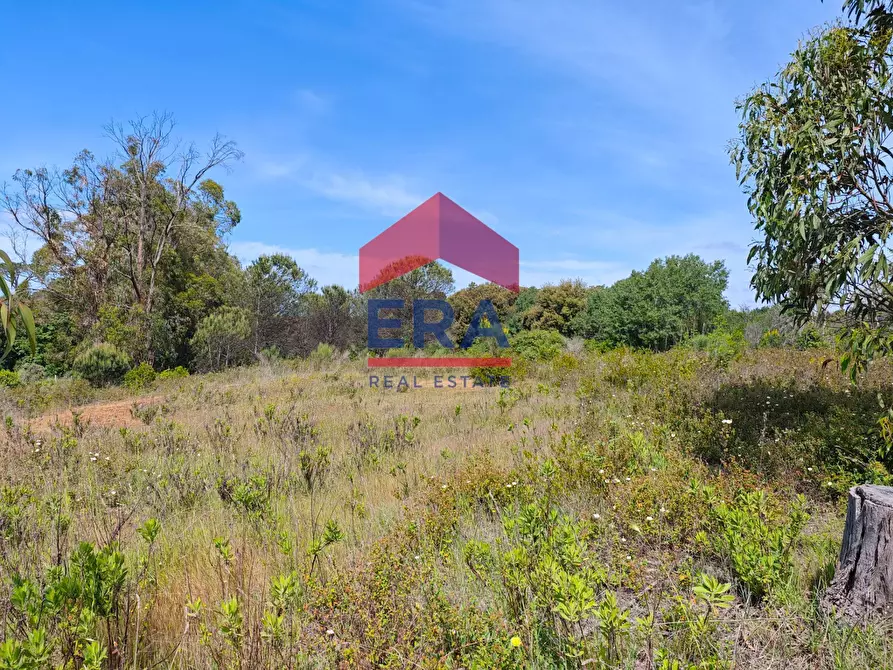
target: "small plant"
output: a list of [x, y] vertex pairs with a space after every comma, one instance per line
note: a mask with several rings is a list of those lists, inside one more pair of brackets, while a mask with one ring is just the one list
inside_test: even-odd
[[142, 362], [137, 366], [127, 371], [124, 376], [124, 386], [134, 392], [138, 392], [147, 388], [155, 382], [157, 376], [155, 371], [147, 362]]
[[94, 386], [103, 386], [120, 382], [130, 366], [130, 357], [110, 343], [100, 343], [93, 345], [76, 357], [73, 363], [72, 368], [76, 374], [90, 382]]
[[167, 369], [160, 372], [156, 378], [160, 381], [165, 381], [171, 379], [180, 379], [189, 377], [189, 370], [183, 366], [178, 366], [171, 369]]
[[21, 382], [18, 372], [9, 370], [0, 370], [0, 387], [11, 388], [19, 386]]

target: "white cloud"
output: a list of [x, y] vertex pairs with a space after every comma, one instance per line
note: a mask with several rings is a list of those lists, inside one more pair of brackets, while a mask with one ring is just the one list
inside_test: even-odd
[[292, 257], [320, 286], [338, 284], [348, 288], [358, 287], [358, 256], [333, 252], [324, 252], [313, 248], [303, 249], [294, 249], [253, 241], [239, 241], [230, 244], [229, 249], [240, 261], [246, 264], [260, 256], [279, 253]]
[[350, 203], [388, 215], [401, 216], [420, 204], [427, 198], [410, 191], [404, 178], [394, 175], [371, 178], [360, 172], [320, 172], [301, 179], [302, 185], [330, 199]]

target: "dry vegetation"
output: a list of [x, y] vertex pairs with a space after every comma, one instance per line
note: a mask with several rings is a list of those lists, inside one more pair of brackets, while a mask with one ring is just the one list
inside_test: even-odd
[[[10, 634], [0, 649], [0, 667], [231, 668], [413, 667], [822, 668], [892, 667], [890, 630], [877, 623], [851, 628], [820, 613], [817, 603], [834, 567], [843, 520], [844, 491], [855, 481], [890, 482], [879, 454], [877, 393], [889, 393], [890, 367], [879, 363], [856, 388], [816, 351], [756, 350], [728, 364], [691, 351], [562, 355], [550, 363], [523, 364], [510, 388], [436, 389], [430, 387], [405, 391], [369, 389], [366, 369], [358, 362], [276, 363], [156, 383], [140, 397], [68, 386], [6, 389], [0, 488], [0, 616]], [[114, 403], [65, 414], [65, 404], [91, 398]]]

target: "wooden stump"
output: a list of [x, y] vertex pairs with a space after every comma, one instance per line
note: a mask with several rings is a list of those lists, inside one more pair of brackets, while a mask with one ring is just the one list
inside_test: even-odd
[[861, 620], [876, 615], [893, 615], [893, 488], [873, 485], [861, 485], [850, 489], [842, 545], [835, 575], [824, 596], [823, 605], [826, 611], [834, 610], [839, 615], [851, 621]]

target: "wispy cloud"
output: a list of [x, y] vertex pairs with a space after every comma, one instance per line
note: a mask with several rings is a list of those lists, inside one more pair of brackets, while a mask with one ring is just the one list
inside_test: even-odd
[[304, 186], [330, 199], [350, 203], [389, 215], [402, 215], [419, 205], [426, 198], [411, 191], [404, 178], [394, 175], [372, 178], [360, 172], [337, 173], [333, 172], [315, 173], [301, 181]]
[[246, 264], [262, 255], [283, 254], [291, 257], [321, 285], [339, 284], [347, 288], [358, 287], [358, 256], [334, 252], [325, 252], [313, 248], [295, 249], [255, 241], [231, 242], [229, 251]]

